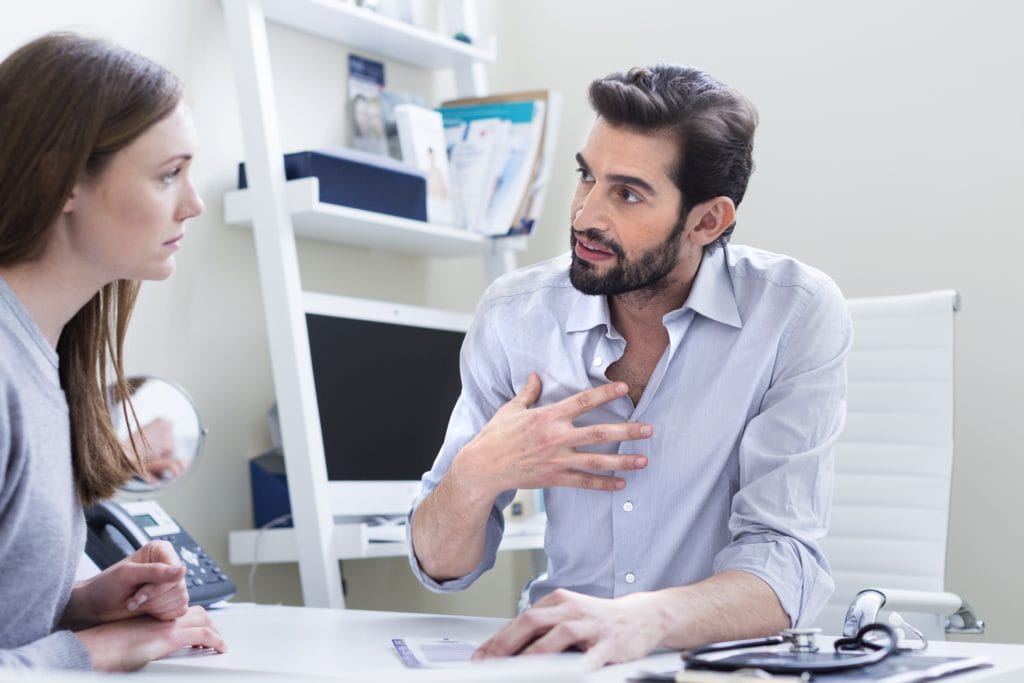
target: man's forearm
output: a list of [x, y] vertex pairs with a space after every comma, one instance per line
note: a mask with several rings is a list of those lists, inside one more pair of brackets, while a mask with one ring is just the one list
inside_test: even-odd
[[790, 627], [790, 620], [770, 586], [755, 575], [739, 570], [728, 570], [693, 584], [656, 591], [658, 614], [665, 636], [660, 645], [674, 649], [684, 649], [709, 643], [770, 635]]
[[431, 494], [421, 502], [413, 515], [411, 533], [414, 552], [419, 563], [425, 573], [436, 581], [441, 582], [466, 575], [478, 566], [485, 552], [487, 523], [494, 501], [493, 497], [468, 490], [456, 473], [450, 470]]

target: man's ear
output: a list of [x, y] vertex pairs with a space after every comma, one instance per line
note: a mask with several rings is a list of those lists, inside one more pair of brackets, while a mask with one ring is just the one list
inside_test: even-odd
[[736, 213], [735, 205], [729, 197], [719, 196], [696, 205], [691, 210], [687, 220], [693, 225], [689, 235], [689, 240], [699, 246], [705, 246], [712, 243], [718, 239], [724, 231], [734, 224]]

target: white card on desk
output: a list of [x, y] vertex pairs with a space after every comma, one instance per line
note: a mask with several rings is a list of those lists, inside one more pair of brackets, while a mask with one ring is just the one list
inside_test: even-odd
[[[535, 683], [567, 683], [583, 680], [587, 671], [580, 653], [565, 653], [550, 655], [535, 655], [490, 659], [479, 662], [470, 661], [472, 653], [477, 647], [477, 643], [451, 638], [406, 637], [392, 639], [392, 645], [400, 658], [407, 667], [421, 669], [416, 675], [420, 683], [471, 681], [475, 682], [481, 680], [520, 683], [525, 680]], [[440, 669], [432, 672], [440, 677], [433, 677], [425, 669]]]
[[467, 665], [471, 660], [471, 655], [479, 645], [475, 643], [445, 637], [441, 638], [392, 638], [392, 644], [399, 657], [407, 667], [414, 668], [455, 666]]

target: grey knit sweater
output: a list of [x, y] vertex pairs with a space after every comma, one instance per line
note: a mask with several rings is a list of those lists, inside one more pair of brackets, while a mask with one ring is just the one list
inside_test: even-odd
[[67, 603], [84, 546], [85, 529], [82, 510], [76, 495], [72, 470], [68, 405], [59, 382], [57, 355], [6, 282], [0, 277], [0, 668], [56, 668], [89, 670], [89, 654], [73, 632], [56, 629]]

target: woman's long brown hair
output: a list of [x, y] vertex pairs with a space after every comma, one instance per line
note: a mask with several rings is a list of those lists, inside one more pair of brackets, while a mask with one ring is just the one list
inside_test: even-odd
[[[175, 110], [182, 97], [180, 82], [173, 74], [149, 60], [110, 43], [69, 33], [50, 33], [26, 44], [0, 63], [0, 266], [34, 261], [43, 254], [52, 229], [78, 180], [99, 178], [114, 155]], [[137, 281], [119, 280], [105, 285], [63, 328], [57, 347], [60, 381], [69, 403], [73, 462], [79, 497], [85, 505], [111, 496], [122, 483], [139, 472], [138, 454], [133, 458], [122, 448], [109, 416], [107, 382], [112, 378], [115, 396], [129, 397], [123, 365], [123, 346], [128, 322], [140, 287]]]

